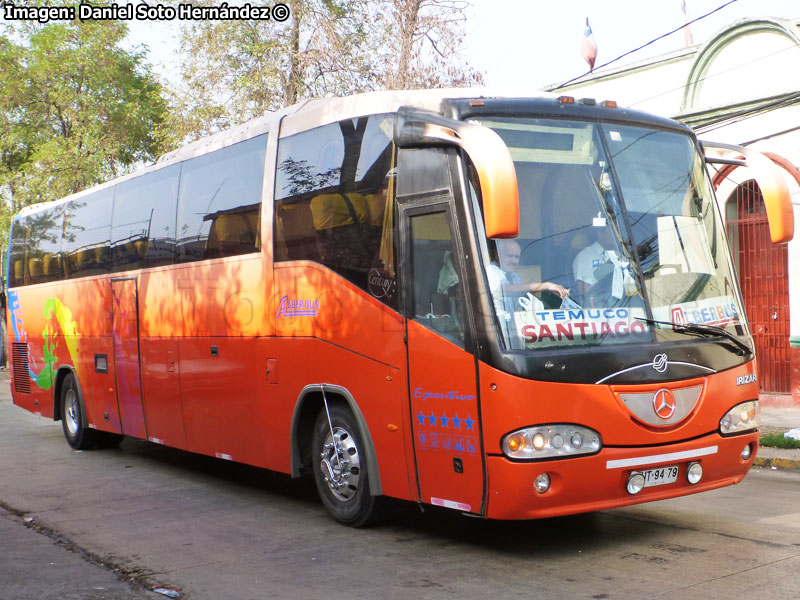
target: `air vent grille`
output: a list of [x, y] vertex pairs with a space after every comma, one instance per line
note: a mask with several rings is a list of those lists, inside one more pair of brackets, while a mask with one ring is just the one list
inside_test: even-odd
[[15, 392], [31, 394], [31, 384], [28, 359], [28, 348], [27, 343], [14, 342], [12, 345], [13, 359], [13, 368], [14, 386]]

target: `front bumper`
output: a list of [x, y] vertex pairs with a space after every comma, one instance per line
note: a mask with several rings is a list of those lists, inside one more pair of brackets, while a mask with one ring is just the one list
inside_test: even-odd
[[[752, 465], [758, 446], [759, 435], [757, 431], [727, 438], [714, 433], [688, 442], [650, 447], [624, 448], [603, 448], [597, 455], [575, 458], [534, 462], [512, 461], [505, 457], [496, 455], [487, 457], [489, 493], [487, 517], [497, 519], [533, 519], [600, 510], [686, 495], [735, 484], [742, 480]], [[626, 482], [632, 472], [667, 465], [679, 465], [678, 481], [664, 485], [644, 488], [639, 494], [631, 495], [626, 490]], [[697, 484], [691, 485], [686, 478], [687, 465], [692, 462], [700, 462], [703, 468], [703, 477]], [[537, 476], [545, 472], [550, 475], [551, 485], [547, 492], [540, 494], [534, 490], [533, 483]], [[752, 452], [748, 459], [742, 459], [741, 452], [748, 444], [752, 444]]]

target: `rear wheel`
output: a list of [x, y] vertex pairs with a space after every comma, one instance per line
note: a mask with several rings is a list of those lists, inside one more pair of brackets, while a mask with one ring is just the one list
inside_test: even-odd
[[364, 447], [360, 431], [350, 410], [340, 405], [330, 405], [330, 425], [324, 407], [320, 412], [316, 420], [312, 439], [312, 459], [315, 482], [322, 501], [334, 518], [344, 524], [356, 527], [366, 526], [379, 518], [381, 497], [371, 496], [368, 477], [369, 474]]
[[80, 450], [91, 448], [97, 441], [97, 432], [84, 426], [83, 405], [74, 375], [70, 373], [64, 379], [61, 390], [61, 409], [62, 427], [66, 440], [73, 449]]

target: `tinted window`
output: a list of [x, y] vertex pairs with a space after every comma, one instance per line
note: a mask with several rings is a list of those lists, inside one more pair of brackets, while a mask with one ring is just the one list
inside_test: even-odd
[[178, 207], [178, 226], [177, 259], [182, 262], [257, 252], [260, 246], [260, 213], [265, 157], [266, 135], [257, 137], [187, 161], [183, 164]]
[[28, 236], [29, 228], [27, 224], [27, 218], [15, 218], [12, 223], [12, 228], [9, 253], [8, 276], [9, 287], [16, 287], [24, 284], [26, 246]]
[[402, 200], [404, 196], [450, 194], [450, 171], [448, 163], [448, 155], [446, 149], [430, 148], [424, 149], [406, 149], [399, 153], [398, 162], [398, 171], [402, 174], [398, 182], [397, 194]]
[[61, 242], [63, 223], [63, 204], [59, 206], [36, 213], [26, 218], [26, 224], [29, 229], [28, 241], [26, 245], [25, 268], [25, 283], [33, 284], [56, 280], [62, 278], [61, 251]]
[[445, 211], [428, 214], [412, 216], [409, 221], [411, 261], [411, 275], [413, 282], [413, 294], [411, 298], [412, 318], [458, 343], [463, 345], [464, 339], [464, 296], [463, 287], [457, 266], [458, 261]]
[[114, 271], [118, 271], [173, 263], [174, 257], [176, 207], [180, 169], [180, 165], [175, 165], [134, 178], [116, 186], [116, 193], [114, 201], [111, 234], [111, 251]]
[[279, 142], [276, 184], [275, 260], [314, 260], [322, 263], [389, 305], [396, 306], [394, 235], [394, 195], [392, 127], [392, 116], [372, 116], [346, 120], [291, 136]]
[[107, 273], [111, 268], [110, 240], [112, 207], [114, 196], [114, 188], [110, 187], [65, 204], [65, 216], [62, 252], [64, 258], [65, 276], [71, 278]]

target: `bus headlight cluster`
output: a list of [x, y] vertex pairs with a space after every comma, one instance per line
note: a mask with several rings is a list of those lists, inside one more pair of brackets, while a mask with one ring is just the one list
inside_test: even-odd
[[502, 448], [504, 453], [508, 458], [534, 460], [552, 458], [562, 458], [585, 454], [592, 454], [598, 452], [601, 447], [600, 437], [598, 433], [588, 428], [575, 425], [543, 425], [518, 430], [505, 435], [502, 440]]
[[736, 405], [725, 414], [720, 421], [720, 433], [723, 435], [739, 433], [757, 429], [760, 425], [760, 410], [758, 402], [754, 400]]

